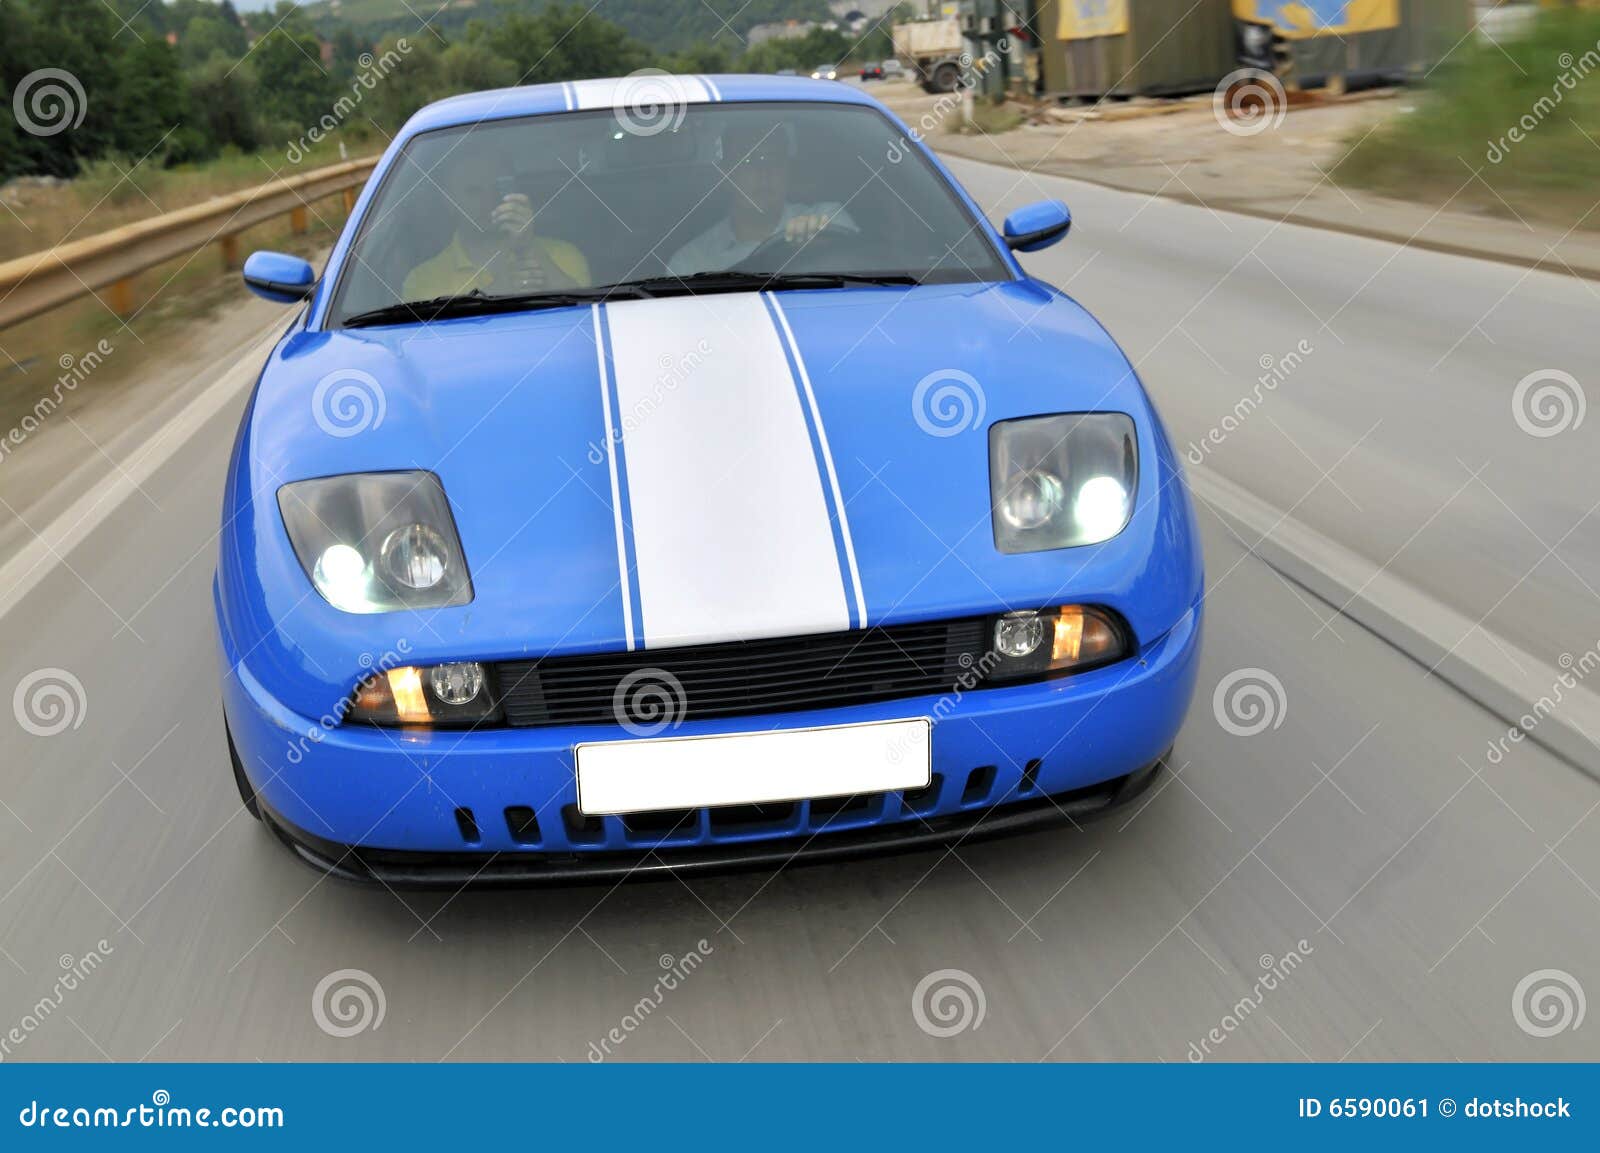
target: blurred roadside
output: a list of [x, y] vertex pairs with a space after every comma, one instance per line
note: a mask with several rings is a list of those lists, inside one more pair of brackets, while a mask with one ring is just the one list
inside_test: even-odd
[[873, 90], [933, 147], [945, 153], [1225, 210], [1317, 226], [1433, 249], [1600, 278], [1600, 217], [1592, 198], [1600, 179], [1600, 11], [1545, 9], [1509, 4], [1450, 49], [1413, 86], [1289, 91], [1270, 73], [1233, 73], [1210, 91], [1172, 98], [1137, 96], [1068, 102], [1055, 96], [997, 98], [982, 93], [988, 78], [973, 77], [969, 91], [930, 95], [911, 83], [886, 83]]

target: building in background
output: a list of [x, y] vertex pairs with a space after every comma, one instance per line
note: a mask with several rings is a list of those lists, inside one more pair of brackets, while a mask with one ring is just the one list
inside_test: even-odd
[[1347, 83], [1369, 83], [1423, 74], [1469, 34], [1472, 24], [1471, 0], [1196, 0], [1032, 0], [1030, 25], [1039, 32], [1040, 93], [1052, 96], [1090, 98], [1188, 94], [1208, 90], [1242, 63], [1259, 65], [1273, 58], [1275, 45], [1292, 65], [1291, 78], [1303, 87], [1317, 87], [1336, 77]]
[[1231, 0], [1034, 0], [1032, 25], [1040, 34], [1040, 90], [1047, 95], [1097, 99], [1105, 96], [1176, 95], [1209, 89], [1236, 67]]

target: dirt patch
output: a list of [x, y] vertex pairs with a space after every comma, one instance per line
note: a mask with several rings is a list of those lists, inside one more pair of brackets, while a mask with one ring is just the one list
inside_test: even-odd
[[[1248, 121], [1219, 121], [1210, 95], [1179, 100], [1139, 100], [1083, 106], [1009, 104], [1010, 118], [988, 111], [974, 126], [963, 126], [959, 110], [950, 110], [950, 100], [927, 96], [914, 86], [896, 84], [874, 92], [915, 128], [934, 120], [938, 126], [925, 137], [931, 145], [968, 156], [1151, 192], [1187, 185], [1194, 198], [1210, 203], [1298, 196], [1319, 182], [1342, 159], [1350, 144], [1393, 116], [1409, 114], [1414, 105], [1409, 93], [1391, 90], [1338, 101], [1321, 100], [1293, 106], [1258, 130]], [[993, 131], [987, 125], [1008, 120], [1016, 126], [1009, 131]]]

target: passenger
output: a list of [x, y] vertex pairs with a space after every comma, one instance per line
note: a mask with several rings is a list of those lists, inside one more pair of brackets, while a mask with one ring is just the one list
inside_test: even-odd
[[731, 269], [767, 241], [781, 234], [792, 244], [801, 244], [831, 225], [854, 228], [853, 222], [837, 202], [805, 204], [790, 202], [790, 151], [788, 134], [783, 124], [739, 123], [724, 129], [721, 141], [723, 163], [728, 169], [727, 179], [733, 187], [728, 216], [680, 248], [668, 262], [669, 272], [679, 276]]

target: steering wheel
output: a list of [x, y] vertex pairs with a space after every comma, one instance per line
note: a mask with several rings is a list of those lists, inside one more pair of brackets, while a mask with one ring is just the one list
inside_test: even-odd
[[734, 267], [741, 271], [766, 272], [773, 270], [771, 258], [782, 252], [804, 248], [807, 252], [843, 253], [847, 247], [854, 260], [859, 261], [859, 246], [862, 234], [858, 229], [835, 222], [808, 237], [792, 240], [781, 231], [763, 241]]

